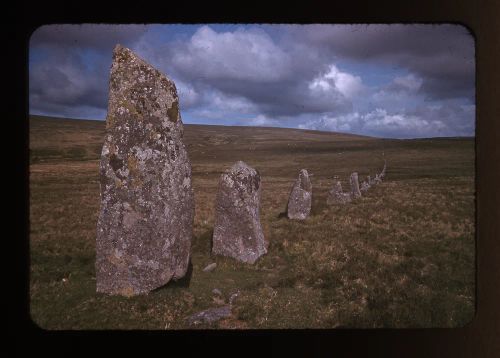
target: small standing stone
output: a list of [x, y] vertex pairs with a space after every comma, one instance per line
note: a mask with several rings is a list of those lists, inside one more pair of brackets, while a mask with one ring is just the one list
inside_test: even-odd
[[370, 181], [370, 176], [368, 176], [366, 180], [361, 183], [361, 186], [360, 191], [365, 192], [369, 190], [370, 188], [369, 179]]
[[348, 193], [344, 193], [342, 187], [341, 183], [338, 179], [334, 185], [332, 189], [329, 192], [327, 199], [327, 205], [340, 204], [345, 204], [351, 201], [351, 195]]
[[358, 176], [357, 172], [353, 172], [350, 177], [351, 193], [351, 195], [353, 199], [361, 197], [361, 192], [359, 188], [359, 185]]
[[221, 175], [216, 200], [212, 254], [227, 256], [243, 262], [253, 264], [258, 258], [267, 253], [267, 243], [264, 237], [260, 221], [260, 204], [261, 180], [258, 172], [240, 160], [232, 166], [227, 172]]
[[384, 158], [384, 165], [382, 170], [380, 174], [380, 178], [383, 179], [385, 177], [386, 169], [386, 161]]
[[312, 187], [309, 176], [307, 170], [303, 169], [300, 172], [298, 177], [294, 184], [290, 193], [288, 202], [287, 207], [287, 215], [289, 219], [295, 219], [302, 220], [306, 219], [309, 215], [311, 210], [312, 196]]
[[106, 124], [106, 133], [102, 150], [100, 166], [100, 185], [101, 203], [97, 226], [96, 253], [96, 276], [97, 292], [129, 296], [146, 293], [186, 274], [189, 265], [194, 213], [194, 198], [191, 183], [191, 166], [183, 141], [183, 125], [179, 110], [179, 100], [174, 83], [127, 48], [117, 45], [114, 50], [109, 85], [109, 100]]

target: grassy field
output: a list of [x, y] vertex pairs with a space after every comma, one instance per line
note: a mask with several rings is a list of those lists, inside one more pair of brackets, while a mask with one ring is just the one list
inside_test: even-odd
[[[44, 329], [188, 329], [185, 318], [198, 311], [220, 305], [239, 289], [240, 295], [234, 302], [232, 317], [200, 328], [379, 328], [454, 327], [466, 325], [474, 317], [475, 283], [474, 171], [474, 140], [470, 138], [405, 140], [391, 140], [322, 132], [289, 129], [185, 125], [185, 140], [192, 165], [196, 207], [192, 248], [193, 271], [190, 279], [168, 285], [146, 295], [128, 298], [106, 296], [95, 292], [95, 243], [99, 198], [98, 168], [105, 127], [105, 122], [55, 119], [32, 116], [30, 122], [30, 310], [33, 321]], [[270, 250], [254, 265], [246, 265], [227, 258], [210, 256], [210, 243], [214, 219], [214, 201], [219, 175], [239, 159], [259, 170], [262, 178], [261, 222]], [[326, 206], [326, 197], [335, 175], [340, 176], [344, 189], [348, 189], [348, 175], [356, 170], [362, 179], [382, 170], [383, 154], [387, 160], [387, 172], [384, 182], [372, 188], [361, 198], [347, 205]], [[312, 173], [313, 199], [311, 216], [303, 222], [291, 221], [282, 216], [294, 180], [302, 167]], [[214, 261], [218, 267], [212, 272], [202, 272], [203, 268]], [[222, 300], [211, 292], [216, 288], [222, 292]]]

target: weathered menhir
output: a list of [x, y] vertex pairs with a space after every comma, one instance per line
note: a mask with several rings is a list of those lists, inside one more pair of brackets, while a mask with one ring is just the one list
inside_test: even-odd
[[238, 161], [225, 173], [221, 175], [216, 198], [212, 253], [216, 255], [228, 256], [243, 262], [253, 264], [258, 258], [267, 253], [268, 244], [264, 237], [260, 221], [261, 178], [259, 173], [242, 161]]
[[101, 156], [100, 175], [101, 204], [97, 227], [96, 254], [96, 280], [98, 292], [130, 296], [148, 292], [185, 275], [189, 265], [194, 213], [194, 200], [191, 182], [191, 166], [183, 141], [183, 125], [179, 111], [179, 100], [174, 83], [127, 48], [117, 45], [114, 50], [109, 83], [109, 98], [105, 138]]
[[299, 175], [292, 188], [287, 205], [287, 215], [289, 219], [293, 219], [302, 220], [306, 219], [309, 215], [311, 210], [312, 198], [312, 187], [308, 172], [306, 169], [302, 169], [299, 173]]

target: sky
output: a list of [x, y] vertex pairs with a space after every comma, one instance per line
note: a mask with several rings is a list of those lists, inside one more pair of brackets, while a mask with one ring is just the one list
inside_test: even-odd
[[451, 24], [291, 25], [268, 24], [126, 25], [87, 24], [69, 25], [43, 25], [32, 34], [29, 47], [29, 113], [35, 114], [71, 118], [104, 120], [107, 112], [109, 75], [113, 48], [118, 43], [129, 48], [175, 82], [179, 96], [181, 115], [184, 123], [284, 127], [349, 133], [390, 138], [475, 136], [475, 57], [474, 38], [464, 26]]

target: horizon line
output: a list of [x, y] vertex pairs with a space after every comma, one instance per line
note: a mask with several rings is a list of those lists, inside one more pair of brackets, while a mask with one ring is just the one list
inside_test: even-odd
[[[290, 127], [268, 126], [242, 125], [234, 124], [230, 125], [218, 124], [194, 123], [187, 123], [183, 122], [183, 125], [194, 125], [230, 127], [246, 127], [259, 128], [263, 129], [267, 128], [288, 129], [292, 130], [309, 131], [325, 133], [356, 136], [370, 138], [379, 139], [402, 140], [412, 140], [435, 139], [469, 139], [476, 138], [475, 134], [474, 136], [446, 136], [424, 137], [399, 138], [395, 137], [383, 137], [353, 133], [324, 130], [301, 128]], [[36, 116], [54, 119], [71, 120], [78, 120], [100, 122], [105, 122], [106, 119], [87, 118], [65, 117], [54, 115], [50, 115], [28, 113], [28, 117]]]

